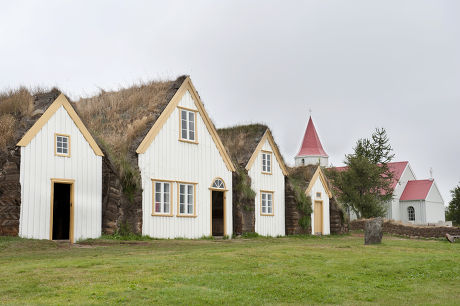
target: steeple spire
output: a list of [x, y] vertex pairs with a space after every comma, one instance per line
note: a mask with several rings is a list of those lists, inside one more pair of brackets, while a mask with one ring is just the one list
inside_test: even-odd
[[305, 131], [302, 143], [298, 153], [295, 158], [297, 167], [299, 165], [317, 164], [319, 163], [323, 166], [327, 166], [328, 160], [328, 156], [323, 148], [312, 119], [311, 114]]
[[311, 116], [310, 116], [304, 136], [301, 147], [297, 155], [298, 156], [315, 156], [328, 157], [322, 146], [321, 142], [319, 138]]

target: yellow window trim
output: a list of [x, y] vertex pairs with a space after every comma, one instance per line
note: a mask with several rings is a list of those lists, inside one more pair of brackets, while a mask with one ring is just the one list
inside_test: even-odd
[[[195, 218], [197, 217], [196, 210], [196, 191], [198, 183], [194, 182], [176, 181], [177, 193], [177, 212], [176, 217]], [[178, 186], [182, 184], [187, 185], [194, 185], [194, 189], [193, 187], [194, 193], [193, 212], [193, 214], [181, 214], [180, 211], [180, 186]]]
[[53, 240], [53, 220], [54, 198], [54, 184], [57, 183], [67, 184], [71, 185], [70, 190], [70, 213], [69, 228], [70, 226], [69, 233], [69, 239], [70, 243], [74, 243], [74, 188], [75, 180], [71, 179], [63, 179], [51, 178], [51, 193], [50, 200], [51, 198], [50, 209], [50, 223], [49, 236], [49, 240]]
[[[260, 216], [274, 216], [274, 203], [275, 205], [274, 196], [274, 191], [262, 190], [260, 190]], [[270, 214], [266, 213], [262, 213], [262, 193], [268, 193], [272, 194], [272, 213]]]
[[[55, 156], [66, 157], [71, 157], [71, 136], [66, 134], [55, 133], [54, 136], [54, 150]], [[68, 137], [68, 154], [64, 154], [60, 153], [57, 152], [57, 136], [63, 136]]]
[[61, 93], [58, 97], [48, 108], [44, 113], [26, 133], [22, 138], [17, 144], [17, 146], [26, 147], [41, 129], [57, 111], [62, 105], [82, 134], [97, 156], [104, 156], [101, 150], [71, 105], [65, 96]]
[[[267, 129], [261, 140], [257, 146], [251, 157], [248, 162], [245, 168], [248, 172], [250, 170], [263, 146], [266, 140], [268, 140], [271, 147], [275, 155], [277, 161], [282, 171], [283, 175], [287, 176], [288, 174], [287, 168], [280, 153], [271, 133], [269, 129]], [[273, 161], [272, 163], [272, 169], [273, 167]]]
[[326, 178], [323, 172], [322, 171], [320, 166], [319, 165], [313, 176], [305, 192], [306, 195], [309, 195], [317, 179], [319, 178], [329, 198], [332, 198], [332, 193], [329, 188]]
[[[179, 141], [188, 143], [197, 144], [198, 144], [197, 124], [197, 114], [198, 110], [193, 109], [180, 106], [176, 107], [179, 109]], [[195, 140], [191, 140], [182, 138], [182, 114], [181, 110], [183, 110], [194, 113], [194, 130]]]
[[[157, 179], [151, 179], [152, 185], [152, 211], [151, 215], [153, 216], [172, 217], [173, 217], [173, 187], [174, 181], [165, 180]], [[155, 184], [156, 182], [163, 183], [169, 183], [170, 185], [170, 213], [164, 214], [166, 213], [156, 213], [155, 210], [155, 191], [156, 193], [155, 187], [156, 189]]]
[[186, 92], [189, 91], [197, 108], [200, 115], [203, 120], [217, 147], [221, 156], [226, 164], [228, 170], [234, 172], [235, 168], [213, 124], [204, 108], [204, 106], [189, 77], [187, 77], [182, 84], [158, 119], [149, 131], [139, 146], [136, 151], [139, 154], [145, 153], [148, 148], [167, 120], [176, 108], [181, 99]]
[[[262, 169], [261, 173], [264, 174], [268, 175], [272, 175], [273, 164], [272, 160], [273, 162], [273, 152], [265, 150], [261, 150], [261, 154], [270, 154], [270, 171], [263, 171]], [[263, 170], [263, 166], [262, 164], [262, 168]]]

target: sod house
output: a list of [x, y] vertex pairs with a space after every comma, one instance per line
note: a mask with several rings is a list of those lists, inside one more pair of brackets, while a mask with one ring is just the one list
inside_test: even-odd
[[[17, 235], [28, 238], [76, 241], [82, 239], [100, 237], [102, 228], [102, 159], [104, 155], [66, 97], [57, 90], [32, 96], [25, 88], [0, 96], [0, 127], [4, 136], [2, 146], [0, 184], [0, 232], [4, 235]], [[9, 120], [10, 126], [5, 125]]]
[[102, 142], [119, 176], [123, 192], [129, 203], [121, 205], [124, 216], [122, 227], [127, 226], [131, 231], [158, 238], [199, 238], [205, 236], [219, 236], [232, 235], [232, 173], [235, 169], [203, 104], [189, 77], [183, 76], [173, 81], [152, 82], [113, 92], [103, 92], [97, 96], [79, 101], [78, 109], [88, 123], [89, 128]]
[[285, 177], [287, 173], [286, 166], [272, 135], [268, 127], [260, 124], [253, 124], [227, 128], [218, 130], [219, 134], [238, 170], [233, 177], [234, 213], [234, 229], [235, 233], [255, 232], [265, 236], [274, 236], [285, 235]]

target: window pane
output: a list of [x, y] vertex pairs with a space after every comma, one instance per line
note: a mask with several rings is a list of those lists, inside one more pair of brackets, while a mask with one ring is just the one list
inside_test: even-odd
[[267, 159], [267, 172], [271, 172], [271, 155], [269, 154], [266, 155]]
[[189, 140], [195, 140], [195, 116], [194, 112], [189, 112]]
[[165, 213], [169, 213], [170, 199], [170, 195], [169, 191], [170, 185], [169, 183], [164, 183], [163, 188], [164, 186], [163, 203], [164, 208], [163, 211]]
[[185, 212], [185, 204], [180, 204], [180, 214], [184, 214]]
[[63, 148], [62, 151], [63, 154], [68, 154], [68, 152], [67, 148]]
[[68, 137], [62, 137], [62, 141], [63, 143], [67, 143], [68, 141]]
[[189, 140], [194, 141], [195, 139], [195, 135], [193, 130], [190, 130], [189, 133]]
[[58, 147], [57, 148], [57, 153], [62, 153], [62, 148]]
[[187, 130], [183, 129], [182, 130], [182, 134], [181, 138], [184, 139], [188, 139], [187, 136]]
[[180, 185], [180, 192], [181, 194], [185, 194], [185, 185], [181, 184]]
[[193, 214], [193, 205], [194, 204], [190, 203], [188, 205], [188, 212], [186, 213], [190, 214]]

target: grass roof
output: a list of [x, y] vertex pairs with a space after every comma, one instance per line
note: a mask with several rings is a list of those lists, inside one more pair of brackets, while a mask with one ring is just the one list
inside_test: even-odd
[[305, 166], [301, 166], [290, 168], [288, 170], [288, 175], [289, 179], [295, 183], [297, 185], [304, 191], [307, 189], [310, 182], [312, 178], [318, 167], [318, 165], [309, 165]]
[[218, 133], [234, 164], [245, 167], [252, 155], [263, 136], [268, 129], [267, 125], [259, 124], [252, 124], [248, 125], [240, 125], [226, 128], [218, 129]]

